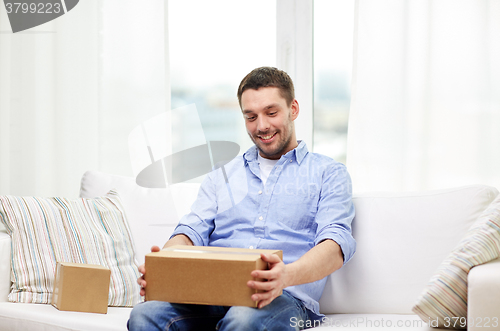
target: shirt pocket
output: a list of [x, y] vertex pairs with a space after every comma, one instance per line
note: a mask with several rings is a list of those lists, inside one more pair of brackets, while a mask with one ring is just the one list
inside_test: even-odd
[[315, 224], [314, 222], [318, 206], [318, 194], [311, 192], [300, 192], [300, 191], [293, 194], [285, 194], [280, 204], [279, 211], [279, 220], [285, 229], [287, 228], [294, 231], [308, 232], [315, 231]]

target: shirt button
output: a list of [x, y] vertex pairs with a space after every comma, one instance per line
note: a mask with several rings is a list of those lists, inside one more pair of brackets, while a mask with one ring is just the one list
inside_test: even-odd
[[249, 246], [249, 249], [254, 249], [254, 247], [253, 246]]
[[259, 192], [258, 190], [258, 194], [262, 194], [262, 193], [261, 189]]
[[259, 220], [263, 220], [263, 217], [261, 216], [260, 215]]
[[291, 163], [294, 161], [290, 160], [290, 164]]

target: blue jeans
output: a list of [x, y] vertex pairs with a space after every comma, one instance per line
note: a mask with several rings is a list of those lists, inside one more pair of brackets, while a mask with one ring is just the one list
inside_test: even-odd
[[138, 304], [132, 310], [127, 326], [130, 331], [150, 330], [180, 331], [197, 330], [216, 330], [223, 331], [234, 330], [243, 331], [300, 330], [306, 320], [319, 320], [318, 316], [306, 308], [301, 301], [284, 291], [282, 295], [274, 300], [268, 305], [261, 309], [237, 306], [230, 307], [222, 306], [179, 304], [157, 301], [150, 301]]

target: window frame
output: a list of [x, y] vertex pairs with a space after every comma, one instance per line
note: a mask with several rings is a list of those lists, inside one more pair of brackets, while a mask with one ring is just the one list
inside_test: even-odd
[[303, 140], [307, 143], [309, 151], [313, 151], [314, 135], [314, 86], [313, 48], [314, 0], [276, 0], [277, 8], [276, 12], [277, 18], [276, 22], [277, 26], [276, 33], [276, 63], [278, 68], [287, 72], [294, 82], [295, 88], [295, 96], [299, 103], [299, 120], [295, 121], [296, 135], [298, 140]]

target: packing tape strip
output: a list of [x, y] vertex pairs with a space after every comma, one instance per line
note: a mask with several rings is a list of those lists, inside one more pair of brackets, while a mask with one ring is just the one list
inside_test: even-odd
[[256, 255], [256, 254], [260, 255], [260, 252], [256, 251], [257, 252], [241, 252], [221, 251], [216, 251], [202, 250], [198, 250], [178, 249], [171, 249], [167, 248], [162, 250], [167, 251], [179, 252], [192, 253], [201, 253], [224, 254], [228, 254], [247, 255]]

